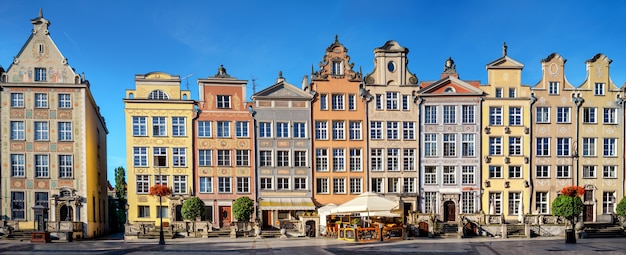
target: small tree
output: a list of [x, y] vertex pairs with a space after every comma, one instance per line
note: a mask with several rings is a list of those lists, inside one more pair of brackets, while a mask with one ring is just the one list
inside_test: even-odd
[[126, 194], [127, 184], [125, 178], [125, 170], [122, 166], [115, 168], [115, 192], [118, 199], [126, 199]]
[[198, 217], [203, 217], [205, 212], [205, 205], [203, 201], [199, 198], [197, 197], [190, 197], [192, 198], [188, 199], [184, 202], [181, 211], [183, 219], [195, 221]]
[[572, 229], [566, 232], [566, 243], [575, 243], [575, 235], [573, 231], [574, 223], [574, 218], [578, 216], [582, 213], [583, 209], [583, 203], [580, 196], [584, 195], [585, 191], [583, 187], [577, 186], [567, 186], [562, 189], [559, 196], [553, 201], [552, 205], [553, 211], [553, 215], [565, 217], [568, 221]]
[[616, 208], [616, 214], [622, 218], [624, 218], [625, 215], [626, 217], [626, 197], [623, 197], [617, 205]]
[[247, 222], [249, 221], [254, 210], [254, 202], [248, 197], [241, 197], [237, 199], [236, 199], [233, 204], [233, 215], [238, 221], [242, 221]]

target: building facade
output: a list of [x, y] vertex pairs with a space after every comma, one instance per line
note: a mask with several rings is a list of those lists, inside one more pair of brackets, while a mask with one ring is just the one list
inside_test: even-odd
[[460, 80], [453, 60], [449, 58], [446, 62], [440, 81], [421, 82], [421, 88], [417, 94], [419, 98], [420, 116], [419, 132], [421, 153], [419, 158], [420, 168], [421, 212], [436, 214], [443, 222], [456, 221], [461, 214], [472, 214], [481, 211], [480, 199], [481, 189], [481, 160], [480, 156], [481, 140], [481, 104], [483, 93], [479, 81], [466, 81]]
[[252, 96], [256, 151], [257, 195], [261, 220], [263, 228], [281, 228], [280, 222], [286, 220], [296, 220], [302, 213], [315, 211], [316, 207], [312, 200], [313, 177], [311, 164], [312, 156], [311, 127], [311, 105], [312, 95], [289, 83], [288, 84], [280, 73], [277, 82]]
[[[182, 221], [181, 210], [183, 200], [193, 195], [193, 163], [191, 159], [194, 152], [192, 144], [194, 111], [195, 101], [191, 99], [190, 90], [180, 90], [180, 76], [172, 75], [162, 72], [151, 72], [151, 73], [135, 75], [135, 89], [127, 89], [123, 100], [126, 126], [127, 175], [128, 221], [133, 224], [144, 223], [159, 226], [161, 218], [165, 227], [175, 221]], [[166, 197], [150, 196], [150, 188], [156, 184], [161, 184], [172, 188], [172, 194]]]
[[2, 132], [0, 187], [1, 200], [0, 217], [17, 230], [47, 230], [60, 237], [69, 234], [75, 238], [89, 238], [104, 234], [108, 231], [107, 172], [107, 129], [105, 121], [92, 95], [89, 82], [75, 72], [53, 41], [49, 32], [50, 21], [44, 18], [41, 9], [39, 16], [31, 20], [33, 27], [32, 33], [0, 80], [2, 103], [0, 123], [6, 132]]

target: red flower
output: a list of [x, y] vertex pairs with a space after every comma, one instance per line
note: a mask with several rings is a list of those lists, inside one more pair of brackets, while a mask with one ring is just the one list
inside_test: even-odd
[[579, 186], [566, 186], [560, 191], [561, 195], [570, 196], [580, 196], [584, 195], [585, 191], [585, 190], [583, 187]]
[[149, 196], [167, 196], [173, 193], [171, 188], [161, 184], [156, 184], [150, 188]]

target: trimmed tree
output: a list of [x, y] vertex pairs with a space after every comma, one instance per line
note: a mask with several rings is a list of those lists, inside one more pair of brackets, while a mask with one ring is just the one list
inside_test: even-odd
[[242, 221], [247, 222], [249, 221], [254, 210], [254, 202], [248, 197], [241, 197], [237, 199], [236, 199], [233, 204], [233, 215], [238, 221]]
[[582, 213], [583, 209], [583, 203], [580, 196], [584, 195], [585, 191], [583, 187], [577, 186], [567, 186], [562, 189], [559, 196], [553, 201], [552, 205], [553, 211], [553, 215], [563, 217], [567, 219], [570, 224], [571, 229], [567, 229], [566, 225], [566, 243], [575, 243], [574, 223], [574, 219]]
[[119, 167], [118, 167], [114, 170], [115, 174], [115, 192], [118, 199], [126, 199], [127, 190], [127, 184], [125, 178], [125, 169], [121, 166]]
[[620, 219], [622, 224], [626, 224], [626, 218], [625, 220], [626, 212], [626, 197], [623, 197], [617, 205], [616, 208], [616, 215], [618, 215]]
[[203, 201], [199, 198], [197, 197], [191, 197], [191, 198], [184, 201], [181, 211], [182, 215], [184, 219], [189, 220], [195, 221], [198, 217], [203, 217], [205, 212], [205, 205]]

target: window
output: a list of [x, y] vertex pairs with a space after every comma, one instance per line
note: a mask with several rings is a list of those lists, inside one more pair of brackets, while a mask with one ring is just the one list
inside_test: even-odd
[[399, 97], [399, 93], [397, 92], [386, 92], [386, 109], [389, 110], [398, 110], [399, 108], [399, 103], [398, 105]]
[[152, 136], [165, 136], [167, 135], [167, 131], [166, 126], [165, 117], [152, 117]]
[[217, 162], [218, 166], [231, 166], [231, 151], [229, 150], [217, 150]]
[[34, 68], [34, 81], [46, 81], [46, 76], [47, 72], [45, 68], [36, 68], [38, 67]]
[[350, 193], [353, 194], [358, 194], [362, 193], [362, 179], [360, 178], [350, 178]]
[[198, 124], [198, 137], [210, 137], [212, 136], [211, 125], [211, 121], [199, 121]]
[[550, 166], [546, 165], [540, 165], [536, 166], [536, 177], [539, 178], [549, 178], [550, 176]]
[[154, 147], [153, 150], [154, 163], [153, 163], [155, 167], [167, 167], [167, 148], [163, 147]]
[[45, 208], [49, 208], [49, 199], [48, 192], [35, 192], [35, 205], [40, 205], [44, 207]]
[[138, 206], [138, 217], [141, 218], [149, 218], [150, 216], [150, 207], [148, 206]]
[[387, 124], [387, 139], [394, 140], [400, 139], [399, 138], [399, 122], [392, 121], [388, 121]]
[[503, 88], [495, 88], [495, 98], [502, 98], [503, 96]]
[[148, 166], [147, 157], [148, 159], [147, 147], [133, 147], [133, 166], [136, 167], [146, 167]]
[[320, 97], [320, 110], [328, 110], [327, 94], [321, 94]]
[[509, 110], [509, 125], [514, 126], [521, 126], [522, 124], [522, 108], [520, 107], [510, 107]]
[[508, 211], [509, 215], [518, 215], [519, 213], [519, 209], [521, 201], [521, 193], [519, 192], [509, 192], [508, 203]]
[[168, 210], [169, 212], [168, 206], [156, 206], [157, 212], [156, 218], [164, 217], [162, 218], [168, 218]]
[[604, 138], [603, 141], [604, 142], [603, 149], [603, 156], [606, 156], [613, 157], [617, 156], [617, 139], [615, 138]]
[[231, 177], [218, 177], [218, 193], [232, 193], [231, 186]]
[[294, 151], [294, 167], [306, 167], [307, 165], [307, 155], [306, 151]]
[[462, 174], [461, 178], [463, 186], [464, 185], [471, 185], [475, 184], [475, 166], [462, 166]]
[[58, 140], [61, 141], [71, 141], [72, 139], [72, 123], [70, 122], [59, 122], [58, 125], [59, 126], [58, 131]]
[[150, 185], [149, 176], [147, 175], [137, 175], [136, 178], [136, 193], [141, 194], [148, 194], [149, 192]]
[[502, 167], [500, 166], [489, 166], [489, 178], [502, 178]]
[[520, 137], [509, 137], [509, 155], [513, 156], [517, 156], [522, 155], [522, 138]]
[[304, 177], [294, 177], [294, 190], [305, 190], [307, 189], [307, 185], [306, 178]]
[[25, 155], [23, 154], [11, 154], [11, 176], [14, 177], [25, 177]]
[[411, 109], [409, 109], [410, 105], [410, 95], [402, 95], [402, 110], [407, 111]]
[[406, 177], [402, 180], [404, 181], [403, 189], [403, 193], [416, 193], [416, 178], [412, 178]]
[[416, 169], [415, 162], [416, 150], [414, 149], [403, 149], [403, 170], [406, 171], [415, 171]]
[[47, 155], [35, 155], [35, 177], [38, 178], [48, 178], [49, 176], [49, 156]]
[[437, 170], [436, 166], [425, 166], [424, 171], [424, 183], [427, 184], [437, 184]]
[[517, 97], [516, 88], [509, 88], [508, 91], [508, 97], [511, 98], [515, 98]]
[[557, 156], [569, 156], [570, 152], [570, 138], [557, 138]]
[[399, 188], [400, 183], [399, 178], [394, 178], [391, 177], [387, 178], [387, 192], [390, 193], [398, 193], [400, 189]]
[[11, 130], [11, 140], [25, 140], [25, 129], [24, 122], [22, 121], [12, 121], [10, 122]]
[[615, 212], [614, 209], [615, 205], [614, 207], [615, 199], [614, 192], [603, 192], [603, 214], [612, 214]]
[[462, 108], [462, 123], [465, 124], [474, 124], [475, 122], [475, 106], [471, 105], [463, 105]]
[[59, 163], [58, 161], [59, 167], [59, 178], [72, 178], [73, 176], [73, 160], [72, 155], [59, 155]]
[[330, 97], [332, 97], [332, 110], [344, 110], [344, 95], [342, 94], [334, 94]]
[[372, 192], [379, 193], [383, 193], [384, 189], [384, 187], [383, 178], [372, 178], [371, 183], [371, 188]]
[[133, 136], [147, 136], [147, 117], [143, 116], [133, 116], [132, 118], [133, 132]]
[[289, 184], [290, 179], [285, 177], [278, 177], [277, 180], [277, 190], [289, 190], [290, 188], [290, 182]]
[[249, 137], [248, 128], [249, 124], [248, 121], [236, 121], [235, 123], [236, 133], [236, 137]]
[[155, 179], [154, 183], [156, 184], [160, 184], [165, 186], [169, 186], [168, 183], [168, 176], [166, 175], [155, 175], [154, 178]]
[[185, 122], [186, 124], [186, 118], [184, 117], [172, 117], [172, 136], [186, 136], [186, 127]]
[[604, 108], [604, 124], [617, 124], [617, 109], [615, 108]]
[[424, 106], [424, 123], [427, 124], [437, 124], [437, 110], [436, 106], [434, 106], [426, 105], [428, 106]]
[[333, 160], [332, 158], [333, 164], [333, 171], [335, 172], [337, 172], [341, 171], [342, 172], [346, 170], [345, 167], [345, 150], [343, 149], [333, 149]]
[[536, 192], [536, 210], [541, 214], [547, 214], [549, 213], [548, 206], [549, 201], [548, 196], [548, 192]]
[[502, 115], [503, 114], [502, 107], [490, 107], [489, 110], [489, 125], [495, 126], [504, 124], [503, 123], [502, 120]]
[[539, 123], [549, 123], [550, 121], [550, 108], [548, 107], [537, 107], [536, 110], [536, 122]]
[[11, 195], [11, 219], [14, 220], [24, 220], [25, 218], [25, 197], [24, 192], [13, 192], [12, 190]]
[[521, 166], [509, 166], [509, 178], [522, 178], [521, 170]]
[[198, 162], [199, 166], [212, 166], [212, 150], [199, 150], [198, 153]]
[[326, 149], [316, 149], [316, 170], [319, 171], [327, 171], [329, 170], [328, 165], [328, 150]]
[[287, 122], [277, 122], [276, 125], [276, 129], [277, 129], [276, 133], [276, 137], [279, 138], [288, 138], [289, 136], [289, 123]]
[[354, 94], [349, 94], [348, 97], [348, 109], [351, 110], [356, 110], [356, 95]]
[[259, 125], [259, 137], [264, 138], [271, 138], [272, 136], [272, 126], [270, 122], [260, 122]]
[[437, 134], [424, 134], [424, 156], [427, 157], [433, 157], [437, 156]]
[[536, 138], [536, 155], [539, 156], [550, 156], [549, 149], [550, 138], [546, 137], [538, 137], [540, 138]]
[[35, 108], [48, 108], [48, 94], [42, 93], [35, 93]]
[[551, 95], [558, 95], [559, 93], [559, 82], [549, 82], [549, 86], [548, 93]]
[[49, 140], [49, 127], [48, 122], [43, 122], [35, 121], [34, 124], [34, 140], [37, 141], [45, 141]]
[[327, 134], [328, 132], [328, 128], [327, 124], [329, 124], [325, 121], [316, 121], [316, 130], [315, 128], [316, 134], [316, 139], [319, 140], [327, 140], [328, 138]]
[[272, 151], [266, 150], [263, 150], [259, 151], [259, 166], [272, 166]]
[[455, 124], [456, 122], [456, 106], [452, 105], [444, 105], [443, 108], [443, 120], [444, 124]]
[[382, 149], [371, 149], [370, 154], [371, 167], [371, 171], [383, 171], [383, 158]]
[[302, 122], [294, 122], [293, 125], [293, 137], [296, 138], [306, 138], [306, 123]]
[[343, 121], [333, 121], [332, 123], [333, 127], [332, 128], [332, 132], [333, 140], [344, 140], [345, 138], [345, 122]]
[[617, 166], [613, 165], [609, 165], [611, 166], [603, 166], [603, 178], [610, 179], [617, 178]]
[[230, 136], [230, 122], [228, 121], [217, 121], [216, 128], [217, 134], [216, 134], [218, 138], [229, 138]]
[[167, 94], [164, 92], [160, 90], [154, 90], [153, 92], [152, 90], [148, 96], [148, 99], [167, 100], [169, 98]]
[[556, 176], [558, 178], [570, 178], [570, 166], [568, 165], [557, 165], [557, 169]]
[[446, 157], [452, 157], [456, 156], [456, 134], [443, 134], [443, 156]]
[[490, 203], [492, 203], [495, 210], [494, 209], [494, 214], [501, 214], [502, 212], [502, 194], [500, 193], [489, 193], [490, 201], [491, 199]]
[[276, 151], [277, 156], [276, 161], [277, 162], [276, 166], [279, 167], [288, 167], [289, 165], [289, 151], [282, 151], [278, 150], [280, 151]]
[[376, 94], [375, 97], [375, 102], [376, 110], [381, 110], [383, 109], [382, 102], [383, 98], [382, 100], [382, 95], [380, 94]]
[[557, 123], [570, 123], [570, 112], [571, 108], [569, 107], [557, 107]]
[[424, 212], [434, 214], [436, 209], [437, 203], [437, 193], [435, 192], [425, 192], [424, 195]]
[[407, 121], [401, 123], [403, 123], [403, 130], [402, 128], [403, 135], [403, 139], [406, 140], [415, 140], [415, 122], [405, 122]]
[[349, 135], [350, 140], [361, 140], [361, 122], [359, 121], [349, 121]]
[[374, 140], [378, 140], [383, 139], [382, 136], [382, 122], [380, 121], [373, 121], [371, 122], [370, 123], [370, 139]]
[[317, 178], [316, 181], [316, 193], [319, 194], [328, 194], [329, 192], [329, 180], [326, 178]]
[[71, 108], [71, 98], [70, 94], [58, 94], [59, 99], [58, 102], [58, 108]]
[[462, 213], [468, 214], [469, 213], [475, 213], [475, 200], [473, 192], [462, 192], [461, 196], [462, 204]]
[[345, 178], [333, 178], [333, 193], [336, 194], [344, 194], [346, 193]]
[[176, 167], [185, 167], [186, 165], [186, 148], [178, 148], [174, 147], [176, 148], [172, 148], [173, 160], [173, 166]]
[[187, 194], [187, 176], [183, 175], [174, 175], [174, 187], [171, 191], [175, 194]]
[[236, 166], [248, 166], [250, 165], [249, 160], [249, 150], [236, 150]]
[[230, 101], [230, 96], [228, 95], [217, 95], [217, 108], [231, 108]]
[[390, 171], [399, 171], [399, 149], [387, 149], [387, 170]]
[[489, 137], [489, 155], [502, 155], [502, 137]]
[[594, 165], [583, 165], [583, 178], [596, 178], [596, 166]]
[[24, 94], [22, 93], [11, 93], [11, 107], [17, 107], [21, 108], [24, 107]]
[[443, 166], [443, 184], [456, 184], [456, 167], [454, 166]]
[[248, 177], [237, 177], [237, 193], [250, 193], [250, 178]]
[[595, 86], [594, 95], [605, 95], [605, 84], [603, 83], [595, 83]]
[[272, 186], [273, 180], [271, 177], [261, 177], [260, 180], [260, 189], [263, 190], [272, 190], [273, 188], [273, 184]]
[[596, 156], [596, 138], [583, 138], [583, 156]]
[[363, 171], [362, 170], [362, 168], [361, 149], [356, 149], [352, 148], [351, 150], [350, 148], [350, 161], [349, 163], [350, 171], [355, 172]]
[[596, 114], [597, 108], [593, 107], [583, 107], [583, 123], [596, 123]]
[[342, 64], [341, 66], [342, 62], [340, 61], [333, 61], [332, 64], [332, 75], [343, 75]]

